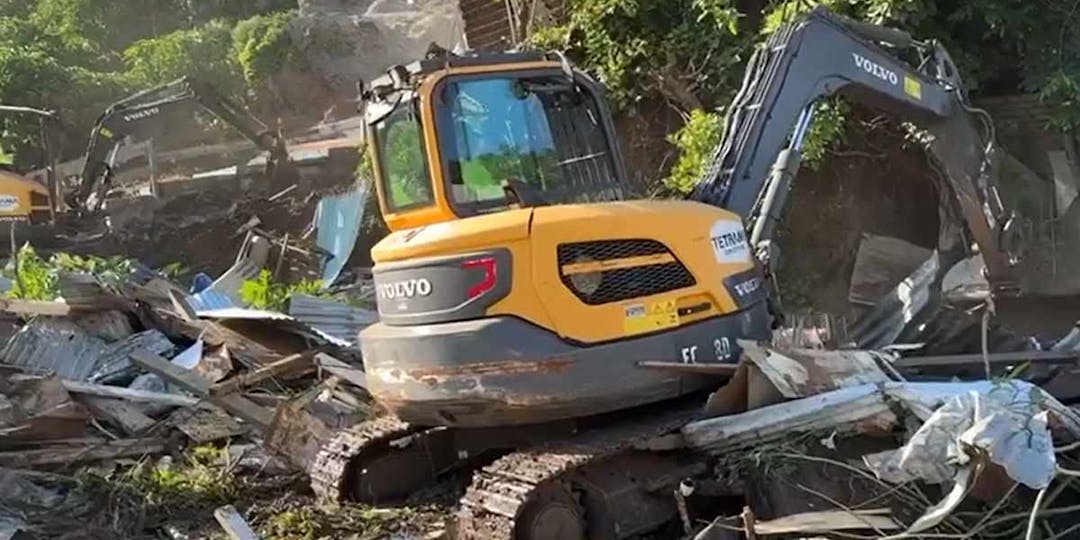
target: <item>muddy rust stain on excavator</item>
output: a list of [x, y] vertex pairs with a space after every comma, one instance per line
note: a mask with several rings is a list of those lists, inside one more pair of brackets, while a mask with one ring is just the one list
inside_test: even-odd
[[418, 379], [433, 377], [449, 377], [475, 375], [489, 375], [535, 373], [562, 373], [576, 362], [569, 358], [553, 358], [544, 360], [534, 360], [478, 363], [462, 365], [412, 369], [407, 371], [408, 376]]

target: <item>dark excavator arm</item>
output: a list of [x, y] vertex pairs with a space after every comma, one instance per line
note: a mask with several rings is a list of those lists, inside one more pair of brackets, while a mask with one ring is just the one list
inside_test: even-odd
[[[835, 93], [893, 114], [920, 127], [932, 137], [928, 147], [946, 180], [943, 207], [950, 217], [961, 217], [984, 257], [991, 282], [1005, 287], [1013, 260], [1004, 240], [1011, 221], [997, 194], [995, 183], [997, 171], [990, 117], [969, 105], [956, 69], [946, 51], [938, 45], [919, 43], [904, 32], [857, 22], [817, 8], [774, 33], [750, 60], [743, 85], [728, 112], [723, 138], [691, 198], [729, 209], [744, 216], [756, 248], [769, 239], [781, 214], [788, 189], [799, 167], [801, 143], [812, 121], [815, 103]], [[953, 253], [965, 250], [970, 242], [961, 237], [960, 228], [943, 226], [939, 248]], [[919, 68], [915, 68], [875, 43], [919, 54]]]
[[81, 207], [95, 190], [108, 184], [112, 173], [108, 164], [109, 155], [127, 137], [137, 137], [150, 131], [159, 117], [171, 110], [189, 106], [192, 101], [210, 112], [235, 129], [261, 149], [270, 153], [271, 164], [286, 163], [288, 159], [283, 137], [273, 131], [243, 108], [234, 103], [208, 84], [190, 77], [186, 77], [164, 85], [139, 92], [112, 105], [101, 115], [93, 127], [78, 190], [67, 201], [74, 207]]

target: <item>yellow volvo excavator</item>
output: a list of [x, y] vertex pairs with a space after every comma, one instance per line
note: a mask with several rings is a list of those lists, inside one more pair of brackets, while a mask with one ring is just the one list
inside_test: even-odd
[[734, 363], [740, 353], [736, 339], [768, 339], [773, 324], [767, 279], [771, 237], [799, 163], [799, 152], [819, 99], [838, 93], [919, 123], [934, 138], [929, 147], [942, 171], [940, 252], [957, 261], [977, 245], [995, 287], [1009, 290], [1017, 250], [1009, 215], [997, 196], [992, 138], [988, 117], [970, 107], [954, 65], [942, 48], [895, 30], [863, 24], [817, 9], [781, 28], [751, 59], [712, 163], [689, 200], [628, 200], [626, 174], [601, 86], [560, 57], [536, 52], [435, 56], [407, 66], [396, 66], [363, 90], [379, 204], [391, 233], [372, 250], [380, 321], [360, 334], [370, 393], [393, 414], [337, 434], [319, 453], [312, 471], [314, 489], [326, 497], [381, 501], [400, 498], [452, 468], [479, 466], [461, 504], [462, 531], [477, 537], [554, 538], [622, 538], [646, 532], [674, 516], [671, 486], [706, 469], [701, 459], [674, 448], [666, 452], [641, 450], [649, 439], [670, 432], [693, 417], [701, 404], [697, 393], [718, 381], [694, 372], [696, 364]]

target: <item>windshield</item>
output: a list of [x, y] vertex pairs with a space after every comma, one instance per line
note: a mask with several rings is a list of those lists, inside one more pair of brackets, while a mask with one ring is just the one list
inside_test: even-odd
[[538, 189], [547, 203], [580, 202], [619, 199], [621, 195], [610, 150], [595, 103], [588, 94], [576, 91], [561, 75], [551, 77], [466, 79], [447, 83], [440, 94], [443, 104], [440, 116], [440, 142], [451, 198], [456, 207], [481, 211], [502, 209], [508, 204], [502, 185], [503, 181], [516, 180]]
[[390, 209], [396, 211], [433, 204], [432, 186], [428, 176], [419, 123], [412, 105], [401, 105], [385, 119], [376, 125], [376, 133], [378, 157], [382, 173], [383, 189]]

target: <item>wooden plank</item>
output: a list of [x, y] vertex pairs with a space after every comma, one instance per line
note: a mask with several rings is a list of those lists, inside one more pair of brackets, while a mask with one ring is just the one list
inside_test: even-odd
[[256, 370], [236, 376], [214, 385], [210, 389], [210, 395], [221, 395], [230, 394], [255, 385], [265, 380], [283, 376], [287, 374], [295, 377], [314, 371], [315, 365], [312, 361], [314, 354], [313, 350], [302, 353], [291, 355], [276, 361]]
[[214, 409], [176, 410], [169, 419], [169, 423], [173, 424], [175, 428], [188, 437], [193, 443], [202, 444], [229, 438], [249, 432], [251, 428], [250, 424], [242, 424], [221, 409], [215, 408]]
[[73, 311], [71, 306], [63, 302], [11, 299], [0, 299], [0, 311], [25, 315], [66, 316], [70, 315]]
[[[1010, 364], [1021, 364], [1029, 361], [1034, 364], [1065, 364], [1076, 363], [1080, 358], [1080, 352], [1074, 351], [1019, 351], [1021, 352], [991, 353], [986, 357], [991, 365]], [[892, 364], [896, 369], [910, 369], [932, 367], [951, 367], [982, 366], [984, 362], [983, 354], [966, 354], [962, 355], [928, 356], [920, 357], [906, 357], [895, 360]]]
[[228, 505], [217, 508], [214, 512], [215, 518], [225, 531], [231, 540], [259, 540], [259, 536], [251, 529], [244, 519], [232, 505]]
[[366, 390], [367, 388], [366, 374], [361, 367], [350, 365], [326, 353], [319, 353], [315, 355], [315, 362], [321, 368], [340, 378]]
[[902, 527], [891, 518], [889, 509], [880, 509], [876, 510], [835, 510], [795, 514], [768, 521], [759, 521], [754, 524], [754, 531], [760, 535], [775, 535], [799, 533], [825, 533], [842, 530], [859, 530], [870, 529], [883, 531], [890, 530], [897, 530]]
[[123, 429], [128, 436], [140, 436], [145, 434], [157, 424], [155, 420], [144, 414], [142, 410], [131, 403], [115, 399], [96, 397], [87, 397], [80, 400], [90, 408], [97, 417], [109, 420]]
[[160, 376], [199, 396], [205, 397], [211, 402], [232, 414], [263, 428], [269, 427], [273, 419], [273, 412], [250, 401], [238, 395], [210, 396], [211, 383], [195, 373], [182, 368], [157, 355], [144, 351], [135, 351], [129, 356], [134, 364]]
[[140, 390], [114, 386], [95, 384], [77, 381], [63, 380], [62, 384], [68, 392], [103, 397], [132, 401], [184, 407], [190, 407], [200, 405], [201, 399], [195, 397], [177, 394]]
[[111, 459], [133, 456], [140, 456], [150, 454], [163, 453], [167, 447], [164, 439], [126, 439], [72, 448], [52, 448], [33, 450], [22, 450], [10, 452], [0, 452], [0, 467], [25, 468], [44, 465], [64, 464]]
[[738, 364], [692, 364], [677, 362], [651, 361], [639, 361], [636, 366], [645, 368], [688, 373], [723, 376], [732, 376], [737, 371]]

